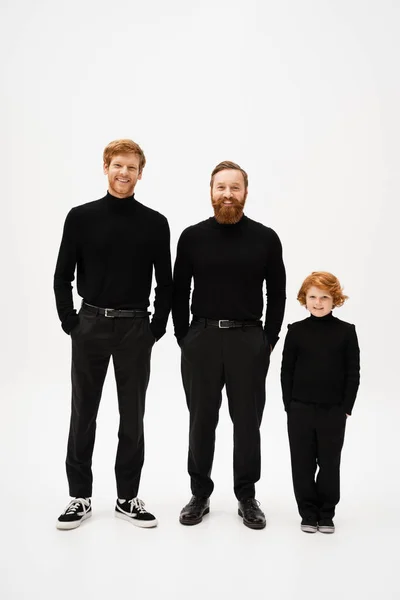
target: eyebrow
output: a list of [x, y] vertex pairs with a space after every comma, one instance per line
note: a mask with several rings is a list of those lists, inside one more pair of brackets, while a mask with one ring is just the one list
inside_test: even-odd
[[[129, 165], [125, 165], [129, 168], [133, 168], [137, 169], [138, 167], [136, 165], [132, 164], [127, 164]], [[110, 164], [116, 165], [120, 165], [122, 164], [121, 161], [112, 161], [112, 163]]]
[[215, 185], [217, 186], [226, 185], [230, 185], [231, 187], [235, 186], [240, 187], [241, 184], [238, 182], [233, 182], [229, 184], [225, 182], [216, 182]]

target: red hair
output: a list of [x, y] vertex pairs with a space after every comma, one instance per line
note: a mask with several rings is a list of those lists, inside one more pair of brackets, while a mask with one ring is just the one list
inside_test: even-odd
[[141, 173], [146, 163], [146, 159], [143, 151], [138, 144], [133, 141], [129, 139], [119, 139], [109, 143], [104, 150], [103, 155], [103, 162], [105, 166], [109, 166], [113, 157], [120, 154], [130, 153], [134, 153], [139, 156], [139, 173]]
[[321, 271], [317, 271], [311, 273], [304, 281], [298, 293], [297, 298], [301, 305], [306, 306], [306, 295], [309, 289], [314, 286], [319, 288], [327, 292], [332, 296], [333, 302], [333, 307], [341, 307], [348, 298], [349, 297], [343, 294], [343, 289], [337, 277], [328, 272]]

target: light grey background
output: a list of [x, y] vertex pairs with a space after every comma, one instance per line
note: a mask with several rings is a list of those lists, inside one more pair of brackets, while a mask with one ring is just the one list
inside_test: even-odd
[[[400, 8], [390, 0], [208, 1], [197, 3], [178, 1], [53, 2], [24, 0], [0, 5], [2, 172], [1, 258], [2, 310], [0, 456], [2, 522], [0, 593], [3, 599], [132, 596], [143, 598], [240, 598], [257, 594], [279, 599], [327, 597], [398, 598], [399, 586], [396, 576], [399, 484], [398, 432], [398, 225], [393, 212], [399, 195]], [[253, 532], [240, 525], [232, 490], [232, 429], [224, 403], [218, 433], [214, 473], [216, 485], [210, 517], [199, 528], [182, 528], [176, 520], [190, 493], [186, 474], [187, 414], [179, 373], [179, 352], [169, 323], [168, 333], [154, 348], [146, 417], [146, 459], [140, 494], [161, 521], [157, 531], [141, 531], [112, 518], [115, 489], [113, 471], [118, 417], [114, 381], [110, 369], [100, 410], [94, 461], [94, 518], [76, 532], [57, 533], [54, 522], [68, 500], [64, 463], [69, 414], [70, 341], [59, 326], [51, 284], [64, 220], [70, 207], [104, 196], [107, 184], [102, 172], [102, 150], [110, 140], [130, 136], [144, 148], [148, 162], [135, 193], [139, 200], [166, 215], [171, 226], [173, 259], [179, 234], [187, 226], [210, 216], [209, 175], [220, 160], [235, 160], [248, 171], [250, 184], [245, 214], [275, 229], [282, 240], [288, 277], [286, 314], [280, 341], [274, 351], [267, 386], [268, 397], [263, 426], [263, 477], [256, 491], [269, 520], [265, 532]], [[362, 383], [343, 452], [342, 495], [334, 538], [301, 534], [292, 492], [285, 419], [279, 387], [280, 356], [287, 323], [307, 316], [296, 300], [298, 287], [311, 270], [330, 270], [340, 278], [350, 299], [335, 315], [356, 324], [362, 353]]]

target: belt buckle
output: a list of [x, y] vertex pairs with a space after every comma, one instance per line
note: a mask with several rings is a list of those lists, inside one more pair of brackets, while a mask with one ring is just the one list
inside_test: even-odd
[[108, 312], [109, 311], [113, 311], [114, 309], [107, 308], [106, 307], [104, 316], [110, 318], [114, 318], [114, 316], [113, 315], [109, 315]]
[[[218, 323], [218, 327], [221, 328], [229, 328], [229, 326], [230, 320], [219, 320]], [[221, 324], [223, 323], [227, 323], [229, 324], [225, 326]]]

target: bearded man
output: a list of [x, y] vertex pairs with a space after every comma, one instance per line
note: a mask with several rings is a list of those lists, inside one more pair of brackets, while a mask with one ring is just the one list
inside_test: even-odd
[[[255, 483], [260, 479], [260, 428], [265, 402], [265, 381], [269, 365], [271, 351], [277, 342], [284, 314], [286, 280], [280, 240], [273, 230], [247, 217], [243, 213], [248, 191], [248, 176], [240, 166], [229, 160], [217, 165], [211, 175], [211, 200], [215, 216], [184, 230], [179, 240], [174, 271], [174, 287], [172, 312], [176, 338], [181, 348], [181, 370], [190, 418], [188, 470], [191, 480], [192, 499], [180, 512], [180, 522], [185, 525], [197, 525], [209, 511], [209, 499], [214, 487], [211, 477], [215, 443], [215, 434], [224, 385], [234, 430], [234, 449], [233, 456], [234, 490], [238, 503], [238, 513], [247, 527], [260, 530], [266, 526], [265, 516], [255, 498]], [[263, 310], [263, 286], [266, 281], [267, 303], [265, 322], [261, 321]], [[189, 326], [189, 303], [192, 277], [194, 282], [191, 310], [193, 317]]]

